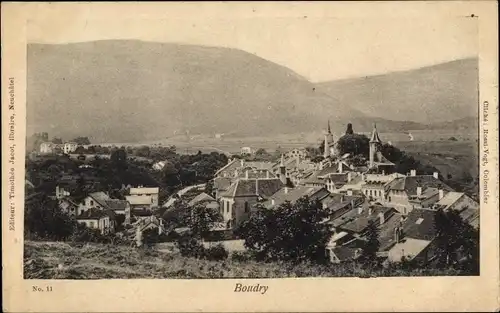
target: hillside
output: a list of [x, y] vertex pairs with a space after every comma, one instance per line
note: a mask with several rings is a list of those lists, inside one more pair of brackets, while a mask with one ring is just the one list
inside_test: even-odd
[[211, 261], [182, 257], [176, 253], [161, 252], [153, 249], [145, 250], [124, 246], [95, 244], [89, 243], [78, 247], [62, 242], [46, 242], [26, 241], [24, 248], [24, 279], [109, 279], [124, 278], [131, 279], [135, 278], [152, 279], [199, 279], [222, 278], [274, 278], [297, 277], [343, 277], [398, 276], [460, 275], [460, 273], [451, 270], [417, 269], [410, 271], [398, 269], [384, 269], [373, 272], [362, 269], [360, 265], [351, 264], [331, 265], [323, 266], [308, 264], [293, 265], [280, 263], [261, 263], [253, 261], [237, 261], [230, 259], [222, 261]]
[[439, 123], [436, 127], [454, 127], [455, 122], [446, 125], [441, 122], [456, 120], [460, 122], [471, 122], [464, 118], [478, 116], [478, 59], [464, 59], [413, 70], [359, 78], [319, 83], [317, 89], [328, 94], [337, 101], [341, 103], [348, 103], [354, 108], [370, 116], [383, 117], [390, 117], [394, 120], [405, 120], [429, 124]]
[[[436, 66], [444, 70], [422, 69], [373, 77], [315, 85], [291, 70], [241, 50], [169, 43], [158, 43], [129, 40], [112, 40], [56, 45], [28, 44], [27, 107], [27, 135], [43, 131], [68, 139], [78, 136], [88, 136], [92, 142], [141, 142], [149, 140], [159, 140], [182, 133], [205, 134], [223, 133], [236, 136], [256, 136], [317, 131], [324, 128], [327, 119], [331, 119], [333, 131], [342, 133], [347, 122], [352, 122], [359, 129], [370, 130], [374, 121], [385, 131], [393, 130], [426, 129], [422, 122], [447, 121], [462, 117], [475, 93], [471, 96], [472, 61], [462, 61]], [[447, 107], [434, 105], [435, 99], [448, 103]], [[428, 112], [429, 116], [422, 117], [420, 105]], [[394, 109], [395, 103], [401, 110]]]
[[93, 137], [95, 141], [132, 141], [163, 138], [187, 130], [191, 133], [227, 133], [234, 132], [246, 135], [291, 132], [299, 129], [305, 131], [317, 129], [316, 122], [321, 121], [323, 126], [329, 117], [334, 120], [349, 116], [363, 116], [358, 111], [334, 101], [330, 96], [314, 91], [314, 85], [291, 70], [241, 50], [177, 44], [134, 41], [98, 41], [94, 42], [60, 45], [29, 44], [28, 52], [28, 134], [42, 130], [68, 137], [84, 134]]

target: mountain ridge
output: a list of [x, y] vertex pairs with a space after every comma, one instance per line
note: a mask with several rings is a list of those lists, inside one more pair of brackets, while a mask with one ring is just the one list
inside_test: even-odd
[[163, 138], [176, 133], [234, 133], [242, 135], [269, 135], [283, 133], [318, 130], [325, 127], [327, 118], [343, 126], [348, 119], [365, 126], [376, 120], [388, 129], [404, 128], [405, 123], [417, 126], [421, 124], [409, 121], [393, 121], [380, 116], [373, 118], [359, 107], [348, 106], [336, 96], [319, 90], [318, 86], [291, 69], [238, 49], [170, 43], [160, 43], [131, 40], [106, 40], [100, 41], [57, 45], [28, 44], [27, 119], [28, 135], [34, 132], [47, 131], [52, 135], [65, 137], [88, 136], [97, 141], [124, 141], [131, 142]]

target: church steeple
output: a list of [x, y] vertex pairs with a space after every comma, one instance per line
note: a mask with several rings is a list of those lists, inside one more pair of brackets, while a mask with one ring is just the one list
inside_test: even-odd
[[381, 143], [382, 141], [380, 140], [376, 125], [376, 123], [374, 123], [374, 129], [373, 129], [370, 141], [370, 143]]
[[330, 134], [331, 134], [331, 132], [330, 123], [328, 119], [327, 129], [327, 133]]
[[376, 125], [374, 122], [374, 127], [369, 144], [369, 165], [371, 169], [375, 164], [375, 158], [376, 158], [379, 151], [380, 146], [382, 143], [378, 134], [377, 127], [376, 129]]

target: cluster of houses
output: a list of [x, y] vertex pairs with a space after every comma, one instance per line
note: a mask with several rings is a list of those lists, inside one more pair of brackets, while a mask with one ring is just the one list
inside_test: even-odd
[[317, 200], [329, 214], [328, 222], [333, 232], [326, 252], [333, 264], [356, 259], [360, 254], [369, 224], [373, 223], [378, 227], [380, 244], [379, 255], [393, 262], [412, 259], [428, 262], [432, 260], [435, 242], [436, 232], [434, 220], [438, 209], [458, 211], [465, 221], [477, 228], [479, 221], [479, 204], [464, 193], [455, 191], [440, 180], [438, 173], [423, 174], [413, 170], [406, 174], [395, 173], [395, 165], [384, 157], [380, 150], [382, 142], [375, 126], [372, 132], [369, 145], [369, 160], [363, 165], [353, 165], [348, 155], [340, 155], [329, 126], [324, 137], [324, 153], [322, 162], [313, 162], [305, 149], [294, 149], [282, 155], [278, 162], [261, 162], [232, 159], [214, 174], [212, 194], [205, 193], [199, 188], [186, 188], [168, 199], [166, 203], [159, 204], [159, 187], [127, 186], [125, 200], [114, 199], [104, 192], [91, 193], [77, 203], [63, 186], [57, 186], [55, 195], [62, 210], [75, 217], [78, 222], [99, 230], [104, 234], [115, 231], [115, 218], [121, 214], [125, 225], [130, 225], [134, 236], [139, 241], [144, 230], [154, 228], [160, 233], [165, 231], [162, 219], [155, 216], [153, 208], [161, 207], [167, 210], [178, 200], [191, 193], [188, 206], [202, 204], [219, 211], [224, 221], [213, 230], [231, 232], [249, 218], [258, 205], [271, 211], [286, 202], [294, 203], [299, 199], [306, 196], [312, 200]]
[[214, 199], [219, 204], [219, 209], [226, 229], [236, 229], [242, 222], [250, 217], [254, 209], [259, 205], [271, 210], [288, 201], [292, 203], [305, 196], [320, 202], [323, 208], [329, 212], [330, 216], [327, 222], [331, 227], [334, 233], [327, 247], [327, 252], [332, 262], [337, 263], [357, 258], [360, 254], [368, 225], [371, 221], [378, 227], [380, 246], [379, 255], [393, 262], [400, 262], [403, 256], [408, 260], [414, 259], [426, 262], [431, 261], [434, 241], [436, 234], [434, 219], [438, 209], [458, 211], [465, 221], [477, 228], [479, 220], [479, 204], [464, 193], [455, 191], [440, 180], [438, 173], [422, 174], [413, 169], [405, 175], [394, 172], [394, 164], [385, 158], [380, 151], [382, 143], [375, 125], [371, 135], [369, 159], [366, 165], [360, 166], [350, 164], [348, 156], [340, 156], [329, 127], [325, 135], [324, 160], [318, 163], [312, 162], [305, 149], [294, 149], [282, 155], [281, 160], [274, 164], [270, 162], [251, 162], [239, 159], [230, 160], [228, 164], [216, 172], [214, 180]]

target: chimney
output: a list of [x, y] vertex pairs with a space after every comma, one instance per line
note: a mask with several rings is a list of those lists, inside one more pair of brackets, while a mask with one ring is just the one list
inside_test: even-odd
[[396, 227], [394, 230], [394, 241], [397, 243], [399, 243], [400, 238], [399, 227]]
[[59, 199], [60, 195], [59, 197], [60, 189], [59, 185], [57, 185], [56, 188], [56, 198]]
[[[353, 200], [351, 200], [350, 205], [351, 203], [351, 208], [354, 208], [355, 206], [355, 201]], [[340, 202], [343, 202], [343, 195], [342, 197], [342, 201]]]
[[421, 186], [417, 186], [417, 191], [416, 189], [417, 196], [421, 196], [422, 192], [422, 187]]
[[347, 174], [347, 182], [350, 182], [352, 179], [352, 174], [353, 173], [349, 172]]
[[266, 178], [270, 179], [268, 178], [270, 178], [270, 174], [269, 171], [266, 171]]
[[338, 166], [338, 173], [342, 173], [343, 168], [342, 164], [343, 163], [339, 161]]
[[271, 204], [274, 205], [275, 205], [275, 199], [271, 199]]
[[323, 162], [320, 162], [319, 166], [319, 170], [323, 170]]
[[249, 173], [247, 169], [245, 172], [245, 179], [248, 179], [249, 177]]
[[439, 194], [439, 200], [441, 200], [444, 196], [444, 190], [442, 189], [440, 189], [438, 190]]
[[322, 208], [325, 209], [329, 208], [328, 207], [327, 203], [325, 202], [322, 203]]
[[368, 210], [368, 215], [371, 215], [373, 211], [371, 205]]
[[414, 169], [410, 171], [410, 176], [416, 176], [416, 170]]
[[439, 179], [439, 173], [437, 172], [433, 172], [433, 176], [435, 179]]
[[[340, 202], [344, 202], [344, 195], [342, 194], [340, 198]], [[353, 207], [354, 207], [354, 206], [353, 205]]]
[[240, 166], [243, 167], [245, 163], [245, 161], [246, 160], [242, 159], [240, 161]]
[[383, 213], [384, 212], [380, 212], [378, 215], [380, 224], [381, 226], [385, 221], [385, 217]]
[[362, 181], [365, 181], [365, 173], [362, 173], [361, 175]]
[[362, 214], [363, 210], [363, 208], [364, 207], [360, 206], [358, 208], [358, 214]]
[[348, 189], [347, 192], [347, 194], [348, 196], [352, 196], [353, 194], [352, 189]]
[[288, 190], [289, 192], [288, 187], [285, 187], [284, 189], [284, 193], [287, 194], [288, 194]]

